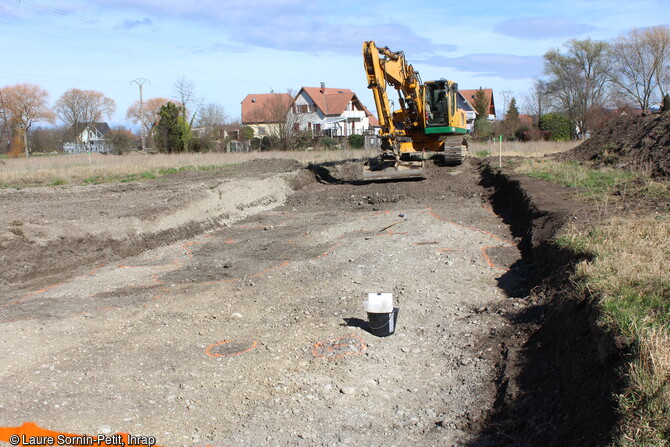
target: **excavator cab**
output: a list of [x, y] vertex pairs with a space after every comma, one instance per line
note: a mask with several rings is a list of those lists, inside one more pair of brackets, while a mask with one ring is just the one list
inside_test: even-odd
[[425, 83], [426, 109], [427, 127], [452, 127], [452, 117], [457, 109], [456, 101], [458, 89], [457, 84], [443, 79], [438, 81], [430, 81]]

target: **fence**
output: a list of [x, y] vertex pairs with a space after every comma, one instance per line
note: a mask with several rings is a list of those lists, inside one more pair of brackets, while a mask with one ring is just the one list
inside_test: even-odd
[[65, 153], [73, 153], [94, 152], [106, 154], [114, 152], [114, 145], [110, 143], [98, 143], [94, 144], [78, 143], [63, 143], [63, 149]]

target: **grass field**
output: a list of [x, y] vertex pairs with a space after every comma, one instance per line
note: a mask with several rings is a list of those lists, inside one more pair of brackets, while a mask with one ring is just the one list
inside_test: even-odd
[[[652, 180], [642, 173], [633, 173], [612, 169], [595, 170], [573, 162], [559, 162], [543, 160], [524, 160], [515, 164], [517, 172], [558, 183], [575, 189], [575, 198], [592, 203], [602, 222], [587, 229], [572, 226], [555, 241], [560, 246], [588, 256], [577, 265], [573, 280], [581, 292], [587, 291], [603, 314], [599, 323], [606, 329], [624, 336], [632, 348], [633, 356], [622, 368], [621, 375], [626, 384], [625, 391], [617, 397], [623, 419], [615, 446], [666, 446], [670, 444], [670, 262], [670, 212], [661, 210], [646, 211], [641, 202], [655, 199], [670, 200], [670, 183]], [[629, 212], [622, 212], [619, 206], [624, 200], [628, 206]]]
[[[377, 155], [377, 150], [340, 150], [322, 151], [297, 151], [283, 152], [279, 151], [236, 153], [225, 153], [151, 154], [129, 153], [122, 156], [94, 154], [78, 154], [68, 155], [60, 154], [35, 156], [28, 158], [0, 158], [0, 187], [9, 188], [20, 188], [30, 186], [49, 186], [119, 182], [154, 179], [178, 170], [204, 170], [222, 168], [256, 158], [283, 158], [294, 159], [304, 163], [317, 163], [350, 159], [364, 159]], [[517, 156], [530, 157], [541, 157], [547, 154], [565, 151], [575, 146], [576, 142], [534, 142], [530, 143], [510, 142], [502, 142], [503, 157]], [[498, 155], [499, 145], [491, 143], [471, 143], [469, 151], [474, 156]]]
[[497, 157], [501, 151], [503, 157], [543, 157], [546, 155], [560, 152], [564, 152], [571, 149], [580, 144], [580, 141], [569, 141], [565, 142], [543, 141], [529, 142], [527, 143], [515, 141], [503, 141], [502, 145], [498, 142], [471, 142], [469, 144], [469, 151], [471, 155], [482, 158], [490, 156]]
[[118, 182], [152, 179], [181, 170], [206, 170], [223, 168], [257, 158], [279, 158], [294, 159], [306, 164], [349, 159], [358, 159], [375, 154], [371, 151], [357, 150], [335, 150], [333, 151], [313, 151], [229, 153], [148, 154], [132, 153], [121, 156], [113, 155], [89, 154], [56, 155], [0, 160], [0, 187], [9, 188], [18, 188], [30, 186], [48, 186]]

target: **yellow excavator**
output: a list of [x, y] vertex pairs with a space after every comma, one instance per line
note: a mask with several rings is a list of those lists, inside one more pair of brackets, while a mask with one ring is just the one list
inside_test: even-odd
[[[443, 79], [422, 83], [419, 74], [406, 60], [403, 51], [393, 52], [386, 47], [378, 48], [373, 40], [363, 43], [363, 54], [368, 86], [373, 92], [380, 125], [381, 152], [377, 158], [367, 163], [364, 169], [364, 180], [408, 178], [425, 178], [424, 160], [440, 156], [446, 164], [461, 164], [467, 155], [467, 131], [465, 111], [458, 107], [458, 85], [454, 82]], [[387, 85], [396, 88], [400, 110], [392, 111], [387, 92]]]

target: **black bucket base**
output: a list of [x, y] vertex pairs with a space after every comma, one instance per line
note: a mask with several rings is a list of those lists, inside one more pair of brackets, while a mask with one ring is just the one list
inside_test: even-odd
[[369, 329], [372, 334], [379, 337], [385, 337], [393, 334], [397, 325], [397, 320], [399, 308], [394, 306], [393, 312], [387, 313], [372, 313], [368, 312]]

